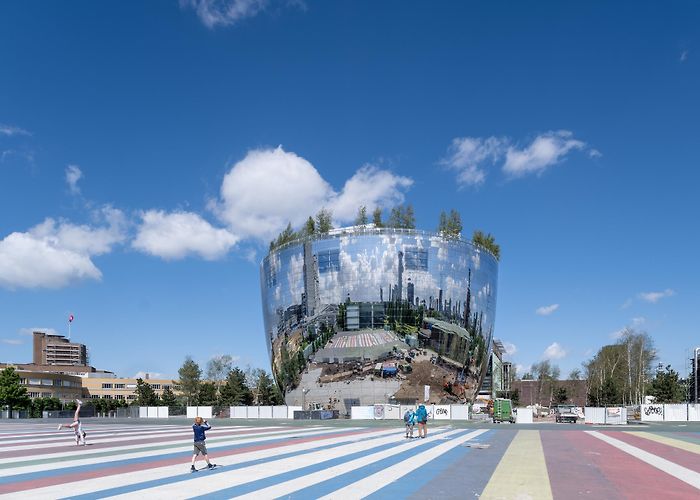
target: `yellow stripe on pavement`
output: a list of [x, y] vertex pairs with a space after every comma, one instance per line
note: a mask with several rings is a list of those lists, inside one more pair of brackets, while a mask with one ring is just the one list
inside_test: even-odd
[[697, 454], [700, 454], [700, 445], [680, 440], [646, 432], [625, 431], [625, 433], [656, 442], [667, 445]]
[[547, 500], [553, 498], [539, 432], [535, 430], [520, 430], [509, 446], [490, 479], [480, 498], [485, 499], [528, 499]]

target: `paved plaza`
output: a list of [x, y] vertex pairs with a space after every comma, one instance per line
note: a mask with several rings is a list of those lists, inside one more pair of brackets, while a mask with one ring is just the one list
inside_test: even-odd
[[700, 497], [700, 433], [698, 427], [631, 427], [620, 429], [574, 425], [495, 426], [490, 424], [432, 425], [427, 439], [405, 440], [401, 423], [382, 422], [280, 423], [248, 422], [244, 425], [216, 425], [206, 434], [211, 459], [222, 468], [189, 473], [193, 434], [187, 422], [175, 424], [128, 423], [85, 420], [88, 446], [75, 446], [72, 431], [56, 431], [56, 424], [38, 421], [0, 422], [0, 498], [85, 499], [113, 497], [134, 498], [327, 498], [411, 498], [424, 499], [473, 498], [645, 498], [684, 499]]

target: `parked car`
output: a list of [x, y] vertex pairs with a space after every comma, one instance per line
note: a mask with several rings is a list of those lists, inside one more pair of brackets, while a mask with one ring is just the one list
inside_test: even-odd
[[579, 417], [574, 405], [558, 405], [555, 409], [555, 418], [557, 423], [562, 423], [567, 422], [572, 423], [576, 423]]

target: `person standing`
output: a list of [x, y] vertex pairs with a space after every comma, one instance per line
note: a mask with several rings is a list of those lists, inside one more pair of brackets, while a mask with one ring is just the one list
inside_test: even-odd
[[418, 429], [419, 437], [423, 438], [427, 437], [427, 425], [428, 413], [423, 403], [421, 403], [415, 413], [415, 417], [418, 424]]
[[406, 433], [405, 438], [413, 438], [413, 432], [416, 419], [415, 412], [412, 408], [407, 409], [404, 415], [404, 420], [406, 429]]
[[82, 444], [84, 447], [86, 444], [86, 432], [82, 428], [82, 424], [79, 417], [82, 404], [82, 400], [76, 399], [77, 406], [74, 414], [74, 418], [72, 424], [59, 424], [58, 429], [60, 432], [64, 427], [72, 429], [75, 433], [76, 445]]
[[194, 447], [190, 472], [196, 472], [195, 462], [198, 455], [201, 453], [207, 464], [208, 469], [212, 469], [216, 467], [216, 464], [210, 463], [205, 442], [206, 438], [205, 431], [211, 429], [211, 427], [206, 420], [199, 416], [194, 419], [193, 429], [194, 435]]

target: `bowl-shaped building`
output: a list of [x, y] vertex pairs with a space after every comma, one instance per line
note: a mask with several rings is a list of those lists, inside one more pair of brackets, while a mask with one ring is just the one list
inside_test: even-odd
[[426, 231], [360, 226], [336, 229], [325, 235], [295, 240], [270, 251], [261, 263], [261, 290], [266, 342], [274, 376], [283, 389], [293, 389], [306, 362], [338, 332], [381, 331], [395, 335], [409, 346], [422, 347], [433, 351], [454, 368], [458, 380], [467, 390], [466, 399], [473, 399], [481, 383], [487, 367], [495, 319], [497, 276], [497, 260], [490, 252], [465, 240]]

